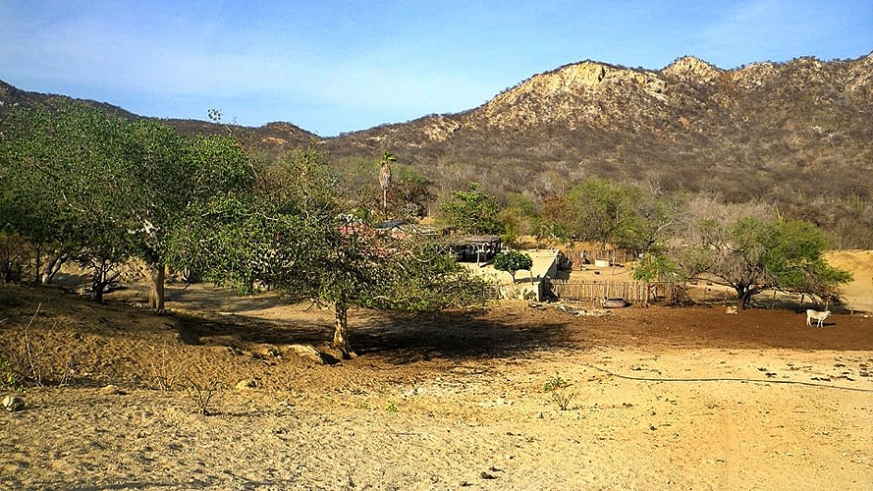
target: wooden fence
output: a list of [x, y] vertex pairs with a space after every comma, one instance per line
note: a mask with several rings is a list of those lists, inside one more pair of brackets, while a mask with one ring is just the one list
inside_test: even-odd
[[598, 305], [603, 298], [621, 298], [630, 304], [649, 305], [647, 304], [661, 301], [672, 303], [677, 300], [679, 293], [676, 283], [611, 282], [607, 281], [601, 281], [581, 282], [569, 280], [549, 279], [549, 285], [546, 286], [554, 296], [564, 301]]

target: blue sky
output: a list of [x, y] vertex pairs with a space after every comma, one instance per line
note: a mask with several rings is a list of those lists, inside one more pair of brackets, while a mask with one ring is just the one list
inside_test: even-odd
[[273, 121], [287, 121], [324, 136], [414, 119], [432, 113], [449, 113], [474, 108], [532, 75], [585, 59], [658, 70], [683, 55], [693, 55], [726, 69], [758, 61], [786, 61], [799, 56], [814, 56], [823, 60], [857, 58], [873, 51], [873, 0], [770, 0], [676, 1], [640, 0], [565, 1], [557, 0], [516, 1], [410, 0], [202, 1], [0, 0], [0, 79], [22, 89], [105, 101], [146, 116], [205, 119], [209, 108], [219, 108], [227, 121], [255, 127]]

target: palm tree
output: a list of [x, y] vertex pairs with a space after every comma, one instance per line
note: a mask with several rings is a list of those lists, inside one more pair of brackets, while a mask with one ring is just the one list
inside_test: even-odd
[[387, 199], [388, 191], [391, 185], [392, 176], [389, 162], [396, 161], [396, 157], [392, 154], [386, 151], [380, 160], [380, 168], [379, 181], [383, 194], [383, 212], [386, 218], [388, 217], [387, 204]]

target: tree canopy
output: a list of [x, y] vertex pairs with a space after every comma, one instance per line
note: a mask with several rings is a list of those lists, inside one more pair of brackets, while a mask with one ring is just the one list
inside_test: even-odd
[[156, 310], [163, 309], [162, 285], [167, 252], [166, 237], [192, 205], [211, 196], [241, 191], [251, 187], [254, 175], [246, 157], [238, 143], [227, 137], [183, 138], [171, 127], [147, 120], [128, 122], [82, 104], [60, 99], [44, 107], [12, 109], [5, 114], [1, 157], [5, 168], [4, 221], [8, 227], [28, 238], [37, 248], [36, 273], [38, 277], [41, 251], [52, 250], [56, 257], [73, 257], [93, 270], [92, 289], [99, 300], [112, 278], [115, 264], [130, 256], [139, 257], [152, 267], [154, 287], [151, 299]]
[[460, 191], [453, 193], [452, 199], [441, 204], [439, 208], [439, 217], [445, 224], [462, 232], [472, 234], [501, 234], [505, 231], [505, 227], [500, 217], [501, 209], [494, 196], [479, 191], [479, 184], [471, 183], [467, 191]]
[[316, 152], [305, 151], [288, 154], [279, 165], [281, 170], [266, 179], [264, 187], [244, 199], [221, 199], [207, 203], [184, 229], [192, 233], [178, 233], [173, 240], [176, 260], [202, 272], [208, 280], [230, 283], [245, 290], [263, 284], [333, 306], [336, 319], [332, 346], [344, 353], [348, 352], [348, 311], [351, 306], [382, 309], [423, 310], [439, 309], [452, 305], [482, 304], [492, 291], [485, 281], [458, 265], [433, 238], [419, 234], [394, 233], [377, 227], [366, 217], [355, 216], [336, 193], [335, 177], [329, 170], [322, 156]]
[[746, 308], [753, 295], [767, 289], [775, 289], [809, 294], [821, 298], [832, 293], [837, 285], [851, 281], [851, 273], [830, 266], [823, 258], [826, 242], [820, 230], [808, 222], [789, 220], [764, 220], [752, 217], [744, 217], [731, 224], [724, 224], [711, 220], [702, 221], [697, 226], [701, 241], [698, 246], [687, 249], [680, 254], [679, 262], [687, 277], [711, 278], [717, 283], [734, 288], [737, 294], [738, 308]]
[[509, 272], [514, 282], [516, 281], [516, 273], [520, 270], [530, 270], [533, 264], [531, 257], [527, 254], [517, 251], [505, 251], [496, 255], [494, 259], [494, 267], [496, 270]]

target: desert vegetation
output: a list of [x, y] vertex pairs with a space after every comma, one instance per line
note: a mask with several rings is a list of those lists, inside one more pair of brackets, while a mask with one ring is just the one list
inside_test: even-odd
[[[11, 244], [20, 239], [32, 254], [7, 255], [6, 278], [13, 279], [27, 267], [38, 283], [52, 276], [40, 274], [44, 256], [51, 271], [68, 258], [91, 270], [91, 294], [101, 303], [106, 290], [119, 278], [119, 266], [128, 258], [138, 258], [148, 266], [152, 284], [149, 307], [163, 312], [166, 267], [196, 271], [204, 278], [251, 294], [258, 287], [278, 289], [333, 306], [337, 315], [333, 347], [347, 354], [347, 314], [350, 306], [415, 310], [440, 308], [457, 304], [481, 304], [488, 298], [488, 284], [458, 266], [432, 236], [425, 234], [396, 234], [377, 228], [374, 219], [388, 213], [388, 186], [383, 187], [382, 213], [341, 197], [337, 179], [317, 151], [292, 151], [273, 161], [256, 163], [233, 135], [185, 138], [169, 126], [147, 121], [128, 122], [77, 103], [62, 102], [44, 107], [14, 109], [5, 114], [2, 147], [4, 193], [2, 211], [4, 239]], [[386, 151], [380, 164], [395, 160]]]
[[[401, 124], [388, 125], [325, 140], [325, 145], [339, 162], [388, 146], [435, 183], [437, 197], [443, 201], [470, 182], [480, 182], [482, 191], [503, 199], [516, 192], [543, 208], [552, 196], [561, 196], [584, 179], [597, 178], [621, 185], [627, 184], [713, 199], [725, 205], [745, 205], [750, 211], [763, 202], [775, 207], [784, 218], [810, 221], [822, 229], [832, 246], [845, 249], [873, 249], [873, 217], [870, 127], [865, 122], [871, 118], [870, 55], [857, 60], [823, 62], [806, 57], [782, 64], [760, 63], [725, 72], [694, 58], [681, 59], [659, 71], [646, 71], [590, 62], [569, 65], [522, 82], [482, 106], [460, 114], [433, 115]], [[551, 91], [551, 84], [596, 67], [603, 75], [599, 81]]]

